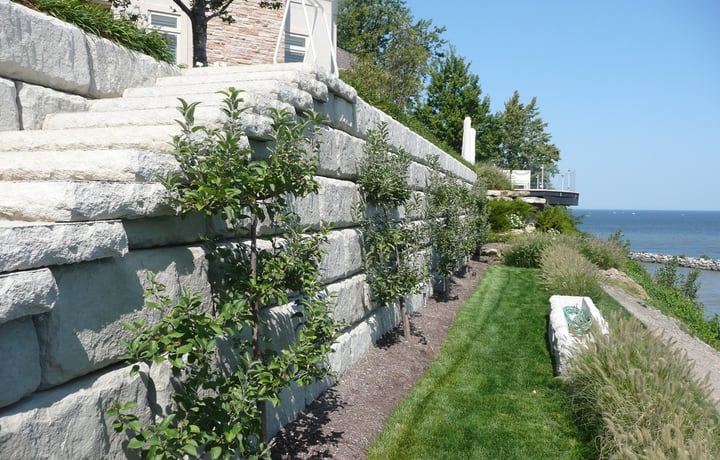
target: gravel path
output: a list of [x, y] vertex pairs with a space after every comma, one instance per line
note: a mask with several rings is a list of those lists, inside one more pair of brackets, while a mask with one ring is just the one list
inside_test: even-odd
[[696, 379], [701, 380], [708, 376], [712, 390], [711, 394], [716, 406], [720, 411], [720, 353], [706, 343], [682, 330], [678, 320], [668, 317], [655, 308], [645, 305], [635, 297], [616, 287], [605, 285], [604, 289], [627, 310], [647, 326], [649, 330], [666, 340], [669, 340], [672, 346], [686, 352], [689, 359], [694, 363]]

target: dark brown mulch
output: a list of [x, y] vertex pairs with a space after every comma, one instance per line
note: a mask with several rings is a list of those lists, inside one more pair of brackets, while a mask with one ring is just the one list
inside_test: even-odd
[[274, 439], [273, 459], [364, 459], [371, 443], [384, 427], [385, 421], [400, 401], [405, 398], [412, 386], [425, 372], [429, 364], [438, 354], [448, 330], [455, 318], [458, 308], [466, 301], [487, 269], [488, 259], [471, 260], [466, 274], [454, 277], [451, 290], [452, 299], [446, 302], [438, 299], [430, 299], [425, 307], [412, 318], [413, 335], [409, 341], [404, 338], [401, 329], [395, 329], [381, 338], [376, 347], [372, 349], [339, 379], [337, 384], [325, 391], [306, 411], [299, 419], [285, 427]]

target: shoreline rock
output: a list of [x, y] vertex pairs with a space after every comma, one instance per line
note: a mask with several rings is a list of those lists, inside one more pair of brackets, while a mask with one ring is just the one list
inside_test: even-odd
[[649, 263], [665, 264], [675, 258], [677, 258], [679, 266], [687, 268], [714, 271], [720, 271], [720, 259], [701, 258], [673, 256], [669, 255], [652, 253], [646, 252], [630, 251], [629, 256], [632, 260]]

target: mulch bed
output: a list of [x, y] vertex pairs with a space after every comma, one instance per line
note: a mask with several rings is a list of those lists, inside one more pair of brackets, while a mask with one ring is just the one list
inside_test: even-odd
[[470, 260], [467, 271], [453, 279], [451, 292], [453, 297], [447, 302], [437, 299], [430, 299], [425, 307], [412, 318], [413, 337], [406, 341], [400, 328], [388, 332], [371, 350], [340, 378], [337, 384], [325, 391], [306, 411], [300, 418], [288, 425], [275, 437], [272, 453], [272, 459], [364, 459], [371, 443], [383, 428], [386, 419], [406, 396], [416, 381], [423, 376], [430, 362], [438, 355], [448, 330], [454, 321], [457, 311], [473, 291], [487, 269], [489, 259]]

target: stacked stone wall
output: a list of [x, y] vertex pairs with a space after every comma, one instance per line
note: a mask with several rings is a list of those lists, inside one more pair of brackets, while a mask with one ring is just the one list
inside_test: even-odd
[[[113, 401], [138, 401], [137, 415], [145, 422], [161, 415], [169, 403], [171, 390], [166, 367], [145, 368], [141, 378], [129, 378], [129, 367], [122, 363], [123, 343], [130, 335], [121, 324], [141, 319], [157, 321], [157, 314], [144, 308], [145, 270], [153, 271], [174, 298], [185, 288], [200, 293], [210, 303], [212, 267], [208, 265], [199, 235], [224, 235], [224, 222], [195, 215], [180, 219], [165, 203], [166, 193], [157, 178], [176, 168], [169, 141], [177, 131], [177, 96], [202, 103], [196, 114], [199, 123], [217, 123], [222, 114], [216, 90], [230, 85], [242, 89], [248, 109], [244, 116], [248, 144], [260, 155], [267, 150], [271, 123], [269, 108], [285, 108], [299, 113], [314, 109], [328, 119], [320, 134], [318, 193], [292, 203], [303, 223], [317, 227], [324, 222], [334, 222], [322, 264], [322, 281], [333, 298], [332, 315], [347, 324], [329, 359], [333, 369], [339, 376], [366, 353], [376, 340], [399, 323], [398, 307], [379, 307], [370, 302], [361, 255], [358, 223], [352, 209], [359, 198], [357, 174], [368, 130], [387, 122], [390, 146], [407, 150], [413, 158], [409, 181], [420, 192], [426, 187], [430, 156], [439, 156], [441, 168], [472, 184], [476, 179], [474, 172], [398, 122], [358, 98], [353, 88], [320, 70], [301, 64], [189, 69], [180, 76], [159, 79], [153, 88], [128, 89], [122, 98], [87, 102], [87, 112], [49, 114], [41, 131], [3, 131], [0, 146], [0, 352], [4, 359], [0, 382], [0, 458], [129, 458], [126, 435], [113, 433], [107, 411]], [[271, 411], [268, 430], [272, 434], [295, 416], [332, 382], [327, 381], [283, 392], [281, 405]], [[286, 304], [267, 311], [268, 333], [279, 347], [293, 337], [292, 306]], [[410, 311], [421, 309], [430, 291], [429, 281], [423, 292], [410, 298]]]
[[76, 27], [8, 0], [0, 0], [0, 131], [40, 128], [45, 115], [52, 112], [84, 110], [88, 99], [120, 96], [126, 88], [152, 84], [157, 77], [178, 74], [178, 69], [168, 64], [160, 63], [149, 57], [123, 48], [108, 40], [86, 34]]

